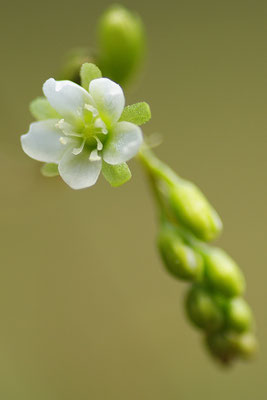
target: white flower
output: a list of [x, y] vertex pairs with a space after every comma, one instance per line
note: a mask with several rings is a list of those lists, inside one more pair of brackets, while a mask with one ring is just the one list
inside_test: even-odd
[[112, 165], [122, 164], [137, 154], [143, 139], [141, 129], [133, 123], [124, 121], [119, 122], [125, 103], [124, 95], [120, 86], [107, 78], [100, 78], [90, 81], [89, 92], [80, 86], [70, 81], [56, 81], [50, 77], [43, 86], [43, 92], [52, 107], [61, 118], [49, 119], [32, 123], [28, 132], [21, 137], [22, 148], [27, 155], [36, 160], [44, 162], [58, 164], [59, 173], [64, 181], [73, 189], [81, 189], [94, 185], [97, 180], [101, 170], [103, 161]]

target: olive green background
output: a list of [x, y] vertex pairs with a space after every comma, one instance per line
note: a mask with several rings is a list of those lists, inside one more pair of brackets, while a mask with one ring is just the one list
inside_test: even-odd
[[146, 133], [160, 132], [165, 140], [156, 153], [183, 176], [192, 180], [200, 186], [223, 218], [225, 229], [219, 244], [230, 252], [244, 270], [248, 284], [247, 298], [254, 309], [261, 348], [256, 361], [225, 370], [214, 363], [204, 350], [201, 337], [188, 323], [184, 315], [182, 303], [186, 285], [174, 280], [164, 271], [155, 248], [156, 223], [154, 205], [140, 166], [132, 161], [133, 180], [121, 188], [113, 189], [102, 179], [92, 188], [84, 191], [72, 191], [59, 179], [44, 179], [39, 172], [39, 164], [25, 156], [20, 147], [19, 136], [27, 131], [31, 119], [27, 104], [40, 93], [42, 82], [57, 72], [66, 51], [77, 45], [94, 45], [96, 20], [110, 1], [17, 1], [3, 3], [0, 16], [1, 74], [1, 125], [0, 148], [1, 189], [0, 204], [1, 249], [0, 298], [0, 398], [6, 400], [137, 400], [215, 399], [220, 400], [263, 400], [267, 398], [267, 294], [266, 285], [267, 213], [266, 66], [267, 4], [265, 0], [231, 0], [125, 1], [124, 4], [137, 11], [144, 19], [147, 29], [149, 50], [145, 70], [137, 86], [131, 88], [127, 98], [129, 103], [144, 100], [150, 103], [153, 115], [152, 121], [144, 127]]

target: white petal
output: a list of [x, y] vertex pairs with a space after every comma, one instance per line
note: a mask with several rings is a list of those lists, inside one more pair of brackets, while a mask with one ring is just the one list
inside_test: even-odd
[[91, 81], [89, 87], [89, 91], [92, 96], [101, 117], [104, 121], [106, 123], [110, 126], [117, 122], [121, 115], [124, 108], [125, 102], [124, 95], [122, 89], [119, 85], [112, 81], [106, 78], [99, 78]]
[[132, 123], [128, 122], [119, 122], [110, 133], [111, 137], [105, 145], [103, 152], [103, 158], [108, 164], [114, 165], [122, 163], [127, 161], [136, 155], [141, 145], [143, 140], [142, 133], [141, 129], [136, 125]]
[[84, 110], [86, 104], [92, 105], [93, 101], [92, 98], [87, 91], [80, 86], [70, 81], [55, 81], [52, 77], [44, 83], [43, 87], [43, 91], [51, 106], [62, 116], [68, 121], [72, 123], [76, 122], [82, 119]]
[[84, 149], [81, 153], [77, 155], [73, 155], [71, 151], [67, 151], [64, 155], [59, 164], [59, 172], [63, 180], [73, 189], [81, 189], [89, 187], [95, 184], [101, 171], [102, 161], [101, 159], [97, 161], [89, 161], [90, 151]]
[[64, 145], [60, 139], [62, 137], [62, 133], [60, 129], [56, 127], [58, 120], [46, 120], [44, 121], [35, 122], [30, 125], [29, 132], [21, 136], [21, 141], [22, 147], [25, 153], [32, 158], [39, 161], [46, 162], [50, 162], [57, 163], [60, 159], [66, 150], [66, 145]]

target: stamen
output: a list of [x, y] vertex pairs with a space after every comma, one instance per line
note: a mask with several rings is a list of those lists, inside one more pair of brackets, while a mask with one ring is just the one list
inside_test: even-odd
[[103, 149], [103, 145], [99, 138], [96, 136], [94, 136], [95, 139], [97, 143], [97, 150], [101, 151]]
[[66, 123], [64, 119], [62, 119], [56, 123], [56, 127], [60, 129], [64, 134], [65, 136], [76, 137], [81, 137], [81, 134], [79, 134], [73, 131], [71, 125], [67, 123]]
[[81, 146], [79, 148], [75, 148], [72, 150], [72, 154], [77, 155], [81, 153], [83, 151], [86, 140], [85, 138], [82, 142]]
[[78, 117], [81, 118], [82, 118], [83, 114], [83, 110], [82, 107], [78, 107], [77, 112]]
[[62, 126], [64, 123], [64, 119], [62, 119], [58, 121], [55, 126], [60, 129], [62, 130]]
[[108, 133], [108, 131], [104, 122], [99, 118], [96, 119], [94, 124], [95, 128], [99, 128], [101, 132], [101, 133], [106, 134]]
[[64, 145], [66, 145], [68, 142], [68, 138], [62, 136], [62, 137], [59, 138], [60, 143]]
[[89, 160], [92, 161], [98, 161], [102, 158], [98, 155], [98, 150], [96, 149], [94, 149], [91, 153], [89, 157]]
[[85, 103], [84, 108], [92, 113], [93, 117], [95, 117], [99, 114], [98, 113], [97, 109], [92, 106], [93, 105], [86, 104]]

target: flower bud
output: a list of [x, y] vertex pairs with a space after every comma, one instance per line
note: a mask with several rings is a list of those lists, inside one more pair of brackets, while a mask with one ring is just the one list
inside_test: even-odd
[[190, 290], [187, 296], [186, 301], [186, 308], [187, 314], [189, 318], [196, 326], [209, 332], [213, 332], [219, 330], [223, 327], [224, 323], [224, 316], [223, 311], [220, 306], [216, 301], [214, 297], [205, 289], [197, 286], [193, 286]]
[[200, 279], [202, 275], [203, 269], [203, 262], [202, 257], [191, 248], [189, 246], [185, 245], [181, 238], [179, 237], [177, 232], [171, 227], [166, 226], [162, 227], [158, 237], [158, 247], [164, 263], [167, 269], [171, 274], [177, 278], [184, 280], [191, 281], [195, 281]]
[[246, 359], [249, 358], [253, 357], [257, 351], [258, 347], [258, 344], [255, 336], [252, 332], [248, 332], [243, 334], [234, 336], [231, 337], [231, 340], [236, 349], [241, 357]]
[[242, 332], [249, 330], [252, 324], [252, 314], [251, 310], [246, 301], [242, 298], [237, 297], [239, 298], [234, 298], [232, 299], [228, 302], [226, 311], [227, 315], [227, 324], [229, 328], [235, 331]]
[[69, 80], [74, 82], [80, 84], [80, 70], [83, 63], [88, 62], [93, 60], [91, 55], [90, 57], [89, 52], [90, 51], [86, 48], [76, 48], [72, 50], [71, 50], [65, 57], [64, 63], [59, 74], [58, 79], [61, 80]]
[[118, 5], [114, 5], [106, 11], [100, 20], [98, 30], [100, 52], [98, 64], [104, 75], [120, 84], [124, 84], [137, 68], [142, 58], [144, 51], [144, 44], [145, 38], [143, 25], [141, 20], [137, 15]]
[[222, 250], [214, 247], [215, 248], [209, 248], [202, 254], [204, 258], [205, 266], [205, 271], [207, 280], [210, 285], [214, 290], [219, 292], [225, 296], [230, 297], [239, 296], [244, 292], [245, 286], [245, 282], [244, 277], [241, 271], [238, 266], [232, 258], [226, 253]]
[[222, 228], [222, 223], [217, 213], [216, 212], [199, 189], [192, 183], [181, 179], [177, 184], [170, 188], [170, 201], [172, 209], [178, 221], [190, 230], [199, 238], [205, 241], [209, 241], [215, 238], [220, 232]]
[[217, 333], [213, 333], [209, 334], [205, 337], [206, 345], [212, 356], [220, 360], [223, 364], [228, 364], [236, 357], [237, 353], [235, 347], [231, 341], [230, 341], [228, 335], [223, 332], [215, 332]]
[[244, 334], [239, 334], [231, 332], [218, 332], [207, 335], [206, 339], [206, 343], [212, 355], [219, 359], [222, 363], [228, 363], [238, 356], [245, 359], [250, 358], [256, 354], [257, 348], [257, 342], [255, 337], [253, 333], [249, 332]]

